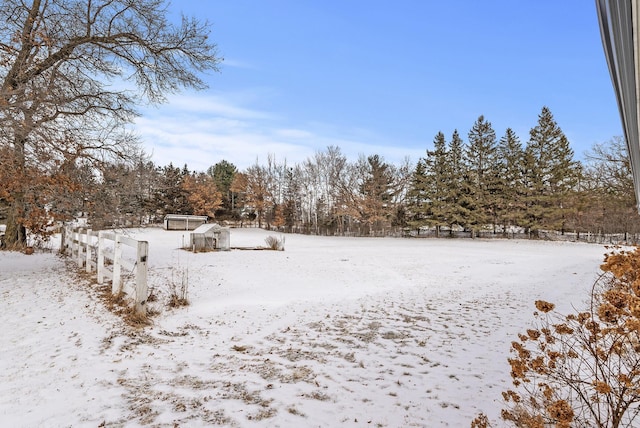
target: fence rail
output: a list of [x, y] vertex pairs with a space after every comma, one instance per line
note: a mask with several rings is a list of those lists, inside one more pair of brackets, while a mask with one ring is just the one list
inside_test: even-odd
[[[77, 264], [80, 269], [84, 268], [87, 273], [96, 272], [97, 284], [103, 284], [105, 280], [111, 280], [111, 291], [114, 296], [124, 292], [132, 300], [136, 314], [146, 314], [146, 302], [148, 295], [147, 275], [148, 265], [148, 242], [136, 240], [126, 236], [107, 231], [94, 231], [90, 229], [73, 229], [68, 227], [63, 228], [61, 249], [63, 253], [68, 254]], [[130, 277], [123, 272], [131, 272], [135, 279], [133, 286], [127, 286], [125, 279]], [[123, 250], [123, 246], [131, 247], [136, 252], [133, 257]]]

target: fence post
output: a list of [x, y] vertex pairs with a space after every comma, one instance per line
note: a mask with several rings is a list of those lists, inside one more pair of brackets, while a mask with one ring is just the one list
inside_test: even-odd
[[87, 273], [91, 273], [91, 259], [92, 255], [91, 246], [91, 237], [92, 229], [88, 228], [87, 230], [86, 228], [86, 243], [85, 264], [85, 270]]
[[104, 273], [104, 242], [103, 231], [98, 231], [98, 238], [97, 261], [97, 267], [96, 265], [97, 273], [97, 283], [101, 285], [103, 283]]
[[82, 252], [82, 229], [80, 228], [75, 235], [76, 239], [74, 240], [76, 245], [77, 251], [76, 258], [77, 266], [81, 268], [83, 263]]
[[61, 239], [60, 250], [60, 254], [65, 254], [66, 240], [66, 235], [67, 231], [66, 229], [66, 225], [63, 225], [62, 229], [61, 230]]
[[148, 253], [148, 241], [138, 241], [137, 249], [136, 284], [135, 312], [138, 314], [146, 314], [146, 301], [148, 296], [147, 277]]
[[121, 269], [122, 249], [122, 245], [120, 241], [121, 235], [116, 235], [115, 237], [114, 252], [113, 269], [112, 290], [112, 294], [115, 295], [119, 294], [122, 290], [121, 281]]
[[65, 253], [68, 251], [71, 256], [73, 255], [73, 228], [69, 225], [68, 224], [65, 228]]

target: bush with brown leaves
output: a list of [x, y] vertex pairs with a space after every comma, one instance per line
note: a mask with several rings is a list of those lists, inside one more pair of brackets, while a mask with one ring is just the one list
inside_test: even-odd
[[[536, 301], [535, 327], [520, 335], [517, 341], [512, 341], [510, 364], [514, 388], [502, 393], [506, 405], [501, 414], [503, 420], [516, 427], [531, 428], [607, 427], [612, 428], [639, 426], [640, 400], [640, 249], [631, 251], [617, 250], [607, 255], [601, 268], [603, 272], [592, 288], [590, 303], [585, 311], [564, 315], [557, 312], [553, 303]], [[471, 425], [478, 427], [488, 427], [491, 423], [481, 414]]]

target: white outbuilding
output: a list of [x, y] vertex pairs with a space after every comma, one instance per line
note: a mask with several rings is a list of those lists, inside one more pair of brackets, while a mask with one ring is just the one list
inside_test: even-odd
[[190, 237], [190, 249], [195, 252], [216, 250], [229, 251], [230, 249], [230, 229], [227, 227], [222, 227], [217, 224], [203, 224], [191, 232]]
[[205, 224], [209, 218], [206, 216], [186, 215], [176, 214], [167, 214], [164, 219], [164, 230], [194, 230], [201, 225]]

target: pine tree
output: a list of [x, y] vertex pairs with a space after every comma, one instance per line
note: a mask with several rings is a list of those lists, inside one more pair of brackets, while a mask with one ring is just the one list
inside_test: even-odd
[[497, 200], [498, 218], [504, 229], [504, 233], [506, 233], [508, 226], [514, 226], [520, 224], [525, 207], [524, 202], [525, 189], [524, 191], [523, 170], [524, 154], [522, 145], [519, 139], [515, 133], [511, 128], [507, 128], [504, 136], [499, 140], [497, 148], [498, 176], [498, 185]]
[[573, 160], [573, 152], [566, 137], [554, 119], [552, 114], [548, 107], [543, 107], [538, 119], [538, 123], [530, 132], [530, 139], [525, 150], [526, 169], [528, 185], [528, 225], [534, 232], [541, 228], [554, 229], [564, 231], [565, 223], [565, 216], [570, 194], [576, 185], [580, 169], [579, 164]]
[[491, 124], [481, 115], [474, 124], [468, 135], [469, 141], [465, 155], [465, 161], [468, 171], [471, 196], [469, 210], [469, 223], [473, 231], [477, 231], [487, 224], [493, 223], [495, 230], [497, 201], [496, 196], [497, 177], [496, 172], [496, 136]]
[[380, 155], [373, 155], [359, 161], [363, 176], [363, 179], [360, 186], [360, 218], [363, 223], [371, 227], [375, 230], [379, 230], [388, 225], [391, 213], [390, 208], [392, 195], [391, 190], [393, 179], [390, 173], [390, 167]]
[[450, 220], [447, 215], [449, 211], [447, 197], [449, 193], [449, 180], [447, 161], [447, 147], [445, 137], [442, 132], [438, 132], [435, 137], [434, 142], [434, 150], [428, 151], [425, 160], [427, 179], [427, 195], [429, 203], [429, 214], [427, 224], [436, 228], [436, 236], [439, 236], [440, 228], [450, 224]]
[[421, 227], [428, 225], [427, 219], [429, 214], [428, 209], [429, 196], [427, 171], [425, 158], [420, 158], [417, 163], [412, 176], [411, 183], [407, 198], [408, 202], [407, 206], [408, 212], [407, 214], [409, 226], [419, 231]]
[[158, 169], [159, 182], [156, 190], [154, 199], [156, 208], [163, 216], [167, 214], [190, 214], [190, 210], [187, 198], [186, 193], [182, 187], [182, 182], [185, 176], [189, 174], [186, 164], [182, 170], [171, 163], [170, 164]]
[[446, 162], [447, 168], [446, 172], [447, 176], [445, 180], [447, 184], [446, 207], [446, 215], [450, 228], [450, 234], [453, 234], [454, 226], [457, 225], [465, 227], [468, 226], [469, 209], [470, 201], [470, 192], [469, 177], [464, 160], [465, 146], [457, 130], [454, 131], [448, 148]]
[[222, 197], [222, 204], [215, 217], [228, 217], [232, 216], [234, 205], [234, 196], [230, 189], [235, 175], [237, 173], [237, 169], [235, 165], [225, 160], [224, 159], [207, 169], [207, 174], [213, 177], [216, 186]]

